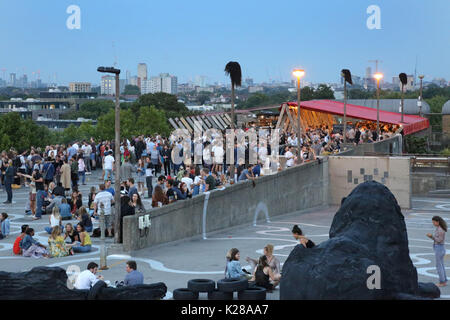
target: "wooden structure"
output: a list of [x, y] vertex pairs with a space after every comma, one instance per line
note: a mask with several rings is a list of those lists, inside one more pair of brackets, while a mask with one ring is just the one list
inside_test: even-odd
[[[331, 129], [336, 122], [334, 116], [331, 114], [322, 112], [303, 109], [301, 108], [300, 112], [301, 120], [301, 126], [302, 132], [306, 132], [306, 128], [315, 128], [320, 126], [327, 125]], [[282, 105], [280, 113], [276, 127], [278, 129], [297, 132], [297, 107], [284, 103]]]

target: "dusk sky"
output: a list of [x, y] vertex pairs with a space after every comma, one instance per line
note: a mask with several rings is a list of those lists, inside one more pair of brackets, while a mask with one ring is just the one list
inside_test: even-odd
[[[379, 66], [388, 81], [401, 72], [413, 74], [417, 56], [417, 72], [426, 76], [425, 81], [440, 76], [450, 81], [450, 0], [329, 0], [325, 1], [295, 0], [291, 1], [241, 0], [214, 1], [98, 0], [24, 0], [10, 1], [0, 0], [0, 69], [6, 68], [6, 74], [13, 72], [20, 76], [25, 68], [29, 81], [34, 80], [31, 72], [41, 70], [41, 80], [47, 82], [56, 72], [58, 83], [66, 85], [71, 81], [88, 81], [99, 85], [101, 75], [95, 69], [101, 65], [112, 65], [117, 55], [118, 68], [122, 70], [124, 79], [126, 70], [136, 75], [138, 62], [147, 62], [149, 77], [165, 72], [178, 76], [179, 84], [195, 79], [197, 75], [207, 76], [208, 82], [228, 82], [223, 70], [228, 61], [239, 61], [243, 71], [243, 78], [250, 77], [256, 82], [275, 80], [290, 81], [292, 68], [300, 67], [306, 70], [305, 82], [338, 82], [341, 68], [348, 68], [356, 75], [364, 75], [366, 66], [375, 66], [367, 60], [379, 59], [383, 61]], [[68, 30], [66, 20], [71, 15], [65, 12], [69, 5], [78, 5], [81, 10], [81, 29]], [[366, 23], [370, 15], [366, 11], [370, 5], [378, 5], [381, 10], [381, 30], [369, 30]]]

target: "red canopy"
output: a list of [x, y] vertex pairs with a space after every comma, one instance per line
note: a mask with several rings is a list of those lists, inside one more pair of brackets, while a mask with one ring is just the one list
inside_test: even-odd
[[[401, 113], [388, 112], [380, 110], [379, 113], [379, 119], [380, 123], [394, 124], [403, 126], [403, 131], [405, 135], [411, 134], [429, 128], [429, 120], [426, 118], [414, 115], [408, 115], [404, 114], [404, 123], [401, 122]], [[331, 100], [312, 100], [308, 101], [301, 101], [301, 108], [308, 110], [333, 114], [336, 115], [343, 116], [344, 112], [344, 104], [345, 103]], [[347, 117], [365, 120], [374, 121], [376, 122], [377, 118], [377, 109], [357, 105], [347, 104], [346, 110], [347, 112]], [[287, 105], [297, 107], [297, 102], [288, 102]]]

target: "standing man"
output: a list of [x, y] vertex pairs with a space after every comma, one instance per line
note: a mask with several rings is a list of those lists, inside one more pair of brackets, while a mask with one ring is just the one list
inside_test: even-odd
[[98, 216], [99, 216], [99, 214], [98, 210], [101, 206], [102, 203], [104, 206], [105, 224], [106, 228], [108, 231], [108, 236], [112, 238], [112, 227], [114, 219], [114, 217], [112, 214], [111, 210], [111, 206], [114, 202], [114, 196], [109, 192], [105, 190], [105, 185], [103, 184], [99, 184], [100, 192], [95, 196], [94, 201], [94, 214]]
[[5, 204], [11, 204], [12, 202], [12, 184], [14, 180], [15, 175], [15, 171], [13, 166], [12, 165], [12, 160], [7, 160], [9, 161], [5, 161], [5, 166], [6, 168], [4, 174], [4, 183], [7, 194], [7, 201], [3, 202]]
[[[105, 181], [109, 179], [112, 181], [113, 181], [113, 171], [115, 159], [114, 158], [111, 154], [113, 152], [108, 152], [104, 159], [104, 168], [105, 172], [104, 179]], [[120, 183], [120, 182], [121, 181], [117, 182]]]
[[35, 184], [36, 193], [36, 213], [34, 218], [33, 216], [33, 220], [36, 220], [41, 219], [42, 213], [42, 208], [45, 196], [44, 178], [38, 169], [35, 169], [32, 176], [32, 180]]

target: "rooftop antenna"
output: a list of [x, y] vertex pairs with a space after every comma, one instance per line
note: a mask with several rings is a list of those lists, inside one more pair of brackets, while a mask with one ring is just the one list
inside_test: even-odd
[[384, 61], [380, 60], [376, 59], [377, 60], [370, 60], [367, 62], [375, 62], [375, 64], [376, 68], [375, 73], [378, 73], [378, 63], [382, 63]]
[[114, 61], [113, 66], [116, 67], [117, 65], [117, 58], [115, 44], [113, 40], [112, 45], [114, 57]]

